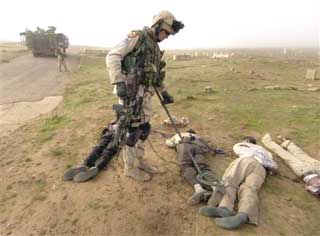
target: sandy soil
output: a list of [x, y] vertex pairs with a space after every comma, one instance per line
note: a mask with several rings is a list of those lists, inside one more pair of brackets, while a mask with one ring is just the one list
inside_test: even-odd
[[34, 118], [42, 114], [44, 114], [54, 109], [61, 101], [63, 97], [61, 96], [50, 96], [42, 99], [43, 100], [32, 102], [23, 102], [11, 103], [3, 105], [0, 105], [0, 137], [8, 134], [16, 129], [22, 125], [29, 120]]
[[[1, 110], [0, 111], [0, 122], [24, 122], [30, 118], [30, 125], [16, 130], [13, 134], [0, 139], [0, 235], [27, 236], [68, 236], [85, 235], [100, 236], [104, 235], [125, 236], [153, 236], [158, 235], [211, 236], [258, 235], [268, 236], [289, 235], [318, 235], [317, 218], [309, 209], [318, 207], [317, 203], [303, 190], [303, 184], [290, 181], [286, 178], [268, 176], [266, 184], [275, 184], [275, 189], [261, 191], [260, 222], [259, 227], [247, 225], [238, 230], [228, 231], [217, 227], [212, 218], [207, 218], [198, 214], [199, 205], [190, 207], [185, 203], [194, 191], [183, 179], [179, 173], [179, 167], [175, 163], [175, 151], [164, 146], [165, 138], [156, 130], [173, 133], [173, 129], [166, 128], [161, 125], [162, 117], [154, 115], [153, 124], [153, 131], [150, 136], [150, 140], [161, 157], [156, 156], [149, 144], [146, 145], [146, 159], [153, 164], [160, 166], [167, 171], [162, 174], [154, 175], [150, 182], [140, 183], [124, 176], [121, 156], [112, 160], [104, 171], [92, 180], [84, 183], [63, 182], [61, 178], [68, 164], [74, 165], [82, 162], [97, 140], [97, 132], [103, 129], [102, 125], [108, 115], [104, 110], [94, 107], [86, 111], [85, 117], [74, 117], [72, 121], [74, 125], [60, 129], [53, 138], [44, 143], [39, 142], [39, 126], [37, 118], [33, 119], [37, 114], [54, 107], [59, 102], [61, 89], [63, 89], [63, 74], [56, 73], [55, 60], [45, 59], [45, 64], [40, 58], [21, 57], [16, 60], [21, 62], [20, 66], [13, 66], [9, 71], [9, 64], [0, 65]], [[231, 153], [232, 137], [216, 128], [210, 138], [214, 144], [223, 144], [227, 155], [210, 157], [208, 161], [212, 168], [221, 174], [234, 157]], [[296, 194], [280, 195], [272, 198], [268, 195], [276, 195], [279, 188], [289, 189]], [[207, 132], [195, 121], [191, 126], [201, 134]], [[302, 198], [309, 203], [298, 207], [293, 203]], [[42, 75], [28, 66], [27, 60], [44, 73]], [[21, 76], [14, 71], [18, 70], [27, 77]], [[219, 124], [213, 123], [214, 128]], [[5, 91], [7, 96], [2, 96]], [[42, 82], [46, 80], [48, 84]]]
[[[6, 135], [22, 125], [27, 121], [40, 115], [48, 112], [56, 107], [62, 99], [61, 93], [62, 94], [64, 87], [64, 76], [69, 74], [58, 72], [56, 58], [48, 58], [42, 57], [34, 58], [31, 54], [27, 54], [15, 58], [9, 62], [5, 63], [0, 63], [0, 136]], [[72, 69], [76, 68], [77, 61], [75, 57], [71, 56], [67, 61], [70, 68]]]

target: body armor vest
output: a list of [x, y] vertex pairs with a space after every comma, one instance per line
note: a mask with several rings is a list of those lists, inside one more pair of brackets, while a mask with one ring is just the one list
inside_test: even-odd
[[160, 49], [152, 34], [151, 29], [146, 26], [143, 30], [135, 31], [139, 36], [139, 40], [133, 51], [126, 55], [122, 63], [122, 72], [127, 75], [130, 74], [134, 74], [138, 75], [140, 79], [139, 83], [146, 85], [148, 87], [152, 85], [160, 86], [158, 79], [158, 75], [161, 69], [161, 60], [163, 53]]

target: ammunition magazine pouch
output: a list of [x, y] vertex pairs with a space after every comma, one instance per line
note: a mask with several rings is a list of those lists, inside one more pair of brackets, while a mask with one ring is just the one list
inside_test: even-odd
[[138, 79], [136, 74], [134, 73], [126, 75], [126, 89], [127, 97], [131, 98], [135, 97], [136, 94], [138, 89]]
[[152, 85], [155, 87], [161, 87], [163, 86], [163, 82], [166, 74], [166, 71], [160, 71], [154, 79], [153, 78]]
[[116, 114], [117, 119], [118, 121], [120, 117], [124, 115], [125, 115], [124, 106], [120, 104], [114, 104], [113, 103], [112, 108], [115, 112]]

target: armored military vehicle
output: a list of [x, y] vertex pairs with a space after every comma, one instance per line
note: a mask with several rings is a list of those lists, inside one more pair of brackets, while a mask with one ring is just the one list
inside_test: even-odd
[[41, 29], [38, 26], [36, 31], [32, 31], [27, 29], [26, 31], [20, 33], [21, 38], [21, 42], [29, 48], [32, 52], [35, 57], [42, 56], [55, 56], [55, 50], [58, 44], [60, 44], [63, 48], [65, 52], [69, 45], [69, 40], [67, 36], [65, 34], [61, 33], [56, 33], [56, 27], [50, 26], [49, 25], [48, 30]]

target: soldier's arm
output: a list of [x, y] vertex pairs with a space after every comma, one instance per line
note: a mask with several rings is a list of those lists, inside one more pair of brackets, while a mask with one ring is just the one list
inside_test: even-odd
[[56, 55], [66, 56], [65, 55], [65, 53], [64, 53], [62, 48], [58, 47], [56, 49]]
[[66, 54], [63, 49], [62, 47], [60, 50], [60, 53], [63, 55], [61, 56], [66, 56]]
[[157, 87], [159, 92], [162, 93], [165, 91], [167, 91], [167, 88], [164, 81], [165, 79], [166, 73], [165, 69], [166, 63], [163, 58], [164, 52], [165, 51], [161, 51], [161, 59], [160, 66], [158, 74], [159, 78], [158, 76], [158, 82], [159, 80]]
[[111, 50], [106, 57], [106, 64], [109, 74], [111, 84], [114, 84], [125, 81], [125, 76], [122, 74], [121, 63], [125, 56], [133, 50], [137, 44], [139, 40], [139, 35], [137, 34], [129, 34], [127, 38], [113, 48]]

